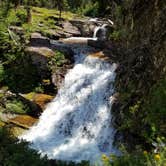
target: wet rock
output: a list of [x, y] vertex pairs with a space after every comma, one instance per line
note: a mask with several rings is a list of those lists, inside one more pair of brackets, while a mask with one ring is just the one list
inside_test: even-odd
[[59, 40], [63, 43], [69, 45], [88, 45], [88, 41], [93, 39], [89, 38], [75, 37], [77, 38], [72, 37], [70, 38]]
[[104, 54], [104, 52], [102, 51], [101, 51], [87, 55], [89, 56], [96, 57], [101, 59], [105, 61], [110, 61], [110, 56], [109, 58], [108, 54]]
[[67, 71], [68, 70], [60, 70], [58, 71], [59, 70], [55, 71], [52, 75], [52, 81], [54, 85], [57, 85], [55, 86], [59, 89], [65, 77], [65, 75]]
[[25, 98], [38, 105], [43, 111], [45, 109], [47, 104], [50, 102], [51, 102], [51, 100], [55, 97], [50, 95], [45, 94], [41, 94], [33, 93], [34, 92], [27, 94], [22, 95], [25, 97]]
[[14, 118], [9, 120], [8, 123], [15, 124], [13, 125], [19, 126], [23, 128], [28, 129], [35, 124], [38, 120], [38, 119], [32, 117], [27, 115], [18, 115], [18, 116]]
[[93, 35], [94, 30], [97, 25], [97, 23], [93, 21], [89, 21], [88, 19], [74, 19], [76, 20], [71, 20], [70, 23], [74, 26], [76, 26], [79, 30], [81, 34], [81, 36], [85, 37], [89, 36], [92, 37]]
[[104, 24], [107, 24], [111, 26], [111, 32], [112, 30], [112, 23], [111, 23], [106, 19], [107, 20], [103, 19], [99, 19], [97, 18], [91, 19], [88, 18], [84, 19], [78, 19], [70, 20], [70, 23], [74, 26], [78, 28], [81, 33], [81, 36], [85, 37], [90, 36], [88, 37], [92, 37], [95, 29], [98, 26], [100, 26]]
[[106, 41], [90, 40], [88, 40], [88, 45], [99, 49], [104, 49], [105, 47], [105, 45]]

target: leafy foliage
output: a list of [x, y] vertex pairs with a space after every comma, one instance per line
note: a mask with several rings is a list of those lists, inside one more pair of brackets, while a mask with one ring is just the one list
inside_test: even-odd
[[[166, 126], [165, 126], [166, 108], [166, 101], [165, 103], [166, 95], [166, 79], [161, 79], [163, 80], [158, 81], [152, 88], [144, 106], [144, 112], [145, 110], [148, 114], [149, 115], [145, 117], [144, 122], [144, 123], [149, 125], [151, 129], [150, 135], [146, 135], [146, 137], [150, 139], [150, 138], [153, 139], [157, 136], [164, 135], [162, 136], [166, 136], [166, 130], [165, 132]], [[144, 133], [146, 133], [145, 131]]]
[[4, 68], [2, 64], [0, 64], [0, 82], [3, 81], [4, 77]]
[[56, 51], [54, 56], [52, 57], [50, 57], [48, 64], [49, 69], [51, 70], [55, 68], [62, 67], [63, 65], [63, 63], [64, 65], [67, 60], [65, 58], [64, 54], [58, 51]]
[[20, 101], [15, 99], [16, 100], [8, 101], [7, 101], [6, 105], [6, 109], [8, 112], [20, 114], [24, 114], [30, 112], [29, 108], [27, 107], [26, 106], [23, 102]]
[[58, 161], [48, 160], [47, 156], [45, 156], [41, 157], [41, 156], [38, 152], [34, 150], [29, 148], [29, 144], [26, 142], [21, 141], [21, 142], [16, 138], [11, 135], [9, 129], [4, 127], [0, 127], [0, 165], [3, 166], [19, 166], [17, 165], [26, 166], [30, 166], [28, 165], [35, 166], [76, 166], [89, 166], [88, 162], [84, 161], [78, 164], [73, 163], [75, 162], [70, 162]]
[[18, 143], [18, 140], [10, 135], [8, 131], [4, 128], [0, 128], [0, 165], [3, 166], [19, 166], [17, 165], [26, 166], [32, 165], [37, 166], [50, 166], [49, 162], [48, 162], [46, 157], [41, 158], [39, 154], [34, 150], [28, 148], [28, 143], [24, 142], [22, 142]]
[[24, 93], [32, 91], [37, 85], [38, 87], [38, 82], [40, 82], [40, 76], [38, 75], [36, 67], [32, 64], [30, 59], [24, 56], [27, 56], [23, 54], [14, 60], [10, 64], [6, 65], [5, 70], [5, 75], [4, 84], [8, 86], [13, 92], [20, 92]]
[[163, 147], [156, 153], [150, 152], [139, 150], [133, 153], [129, 153], [125, 152], [124, 153], [122, 156], [118, 157], [114, 155], [111, 154], [110, 156], [103, 155], [102, 157], [103, 165], [106, 166], [164, 166], [164, 165], [166, 161], [165, 156], [166, 158], [166, 148], [164, 147]]

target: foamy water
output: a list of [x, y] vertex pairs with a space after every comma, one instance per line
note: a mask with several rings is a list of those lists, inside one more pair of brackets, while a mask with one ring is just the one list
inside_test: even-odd
[[111, 109], [112, 102], [111, 97], [114, 91], [113, 84], [115, 77], [116, 64], [110, 64], [97, 58], [88, 56], [85, 50], [81, 48], [74, 50], [75, 54], [75, 63], [74, 68], [69, 71], [57, 95], [42, 114], [37, 124], [30, 129], [27, 133], [19, 138], [32, 142], [31, 147], [39, 151], [44, 155], [46, 154], [50, 159], [58, 159], [62, 160], [79, 162], [82, 160], [88, 160], [92, 163], [100, 159], [101, 155], [104, 154], [117, 153], [116, 148], [113, 147], [113, 143], [115, 131], [112, 125], [111, 118], [112, 120]]

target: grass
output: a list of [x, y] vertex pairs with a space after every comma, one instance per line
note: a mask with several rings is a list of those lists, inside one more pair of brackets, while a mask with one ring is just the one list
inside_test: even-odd
[[[58, 26], [60, 22], [58, 21], [59, 19], [59, 11], [54, 9], [50, 9], [35, 7], [33, 7], [32, 10], [32, 23], [30, 24], [23, 24], [23, 28], [28, 32], [30, 33], [35, 32], [41, 32], [43, 34], [48, 34], [49, 32], [49, 30], [56, 30], [61, 28]], [[74, 14], [70, 12], [63, 12], [62, 14], [62, 18], [66, 20], [70, 20], [77, 16], [77, 15]]]
[[[25, 30], [27, 37], [29, 37], [30, 33], [35, 32], [39, 32], [43, 34], [48, 34], [49, 32], [49, 30], [54, 30], [61, 29], [59, 25], [61, 23], [59, 20], [59, 11], [55, 9], [51, 9], [35, 7], [32, 7], [32, 22], [28, 24], [27, 22], [26, 24], [26, 11], [24, 7], [22, 6], [16, 11], [13, 9], [11, 9], [7, 17], [7, 18], [3, 21], [9, 25], [14, 25], [23, 27], [24, 31]], [[62, 19], [65, 20], [70, 20], [74, 18], [78, 18], [79, 16], [70, 12], [66, 11], [62, 12]]]
[[20, 114], [24, 114], [28, 112], [29, 111], [28, 108], [26, 108], [22, 102], [17, 100], [12, 100], [14, 101], [8, 101], [6, 104], [6, 110], [9, 112]]

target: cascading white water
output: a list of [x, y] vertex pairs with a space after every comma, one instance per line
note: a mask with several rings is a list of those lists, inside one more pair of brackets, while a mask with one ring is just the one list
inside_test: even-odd
[[116, 153], [116, 148], [113, 147], [113, 143], [115, 130], [113, 129], [111, 121], [112, 118], [110, 110], [112, 102], [111, 95], [114, 93], [113, 84], [115, 77], [116, 64], [110, 64], [98, 58], [87, 56], [84, 48], [74, 49], [75, 53], [75, 67], [69, 71], [57, 95], [42, 114], [37, 124], [33, 127], [24, 135], [19, 138], [32, 142], [31, 147], [38, 150], [38, 151], [52, 159], [56, 159], [79, 162], [82, 160], [88, 160], [92, 162], [99, 160], [102, 154]]
[[96, 38], [100, 40], [106, 40], [107, 36], [107, 28], [105, 28], [109, 25], [108, 24], [104, 24], [101, 26], [97, 26], [94, 31], [93, 38]]

